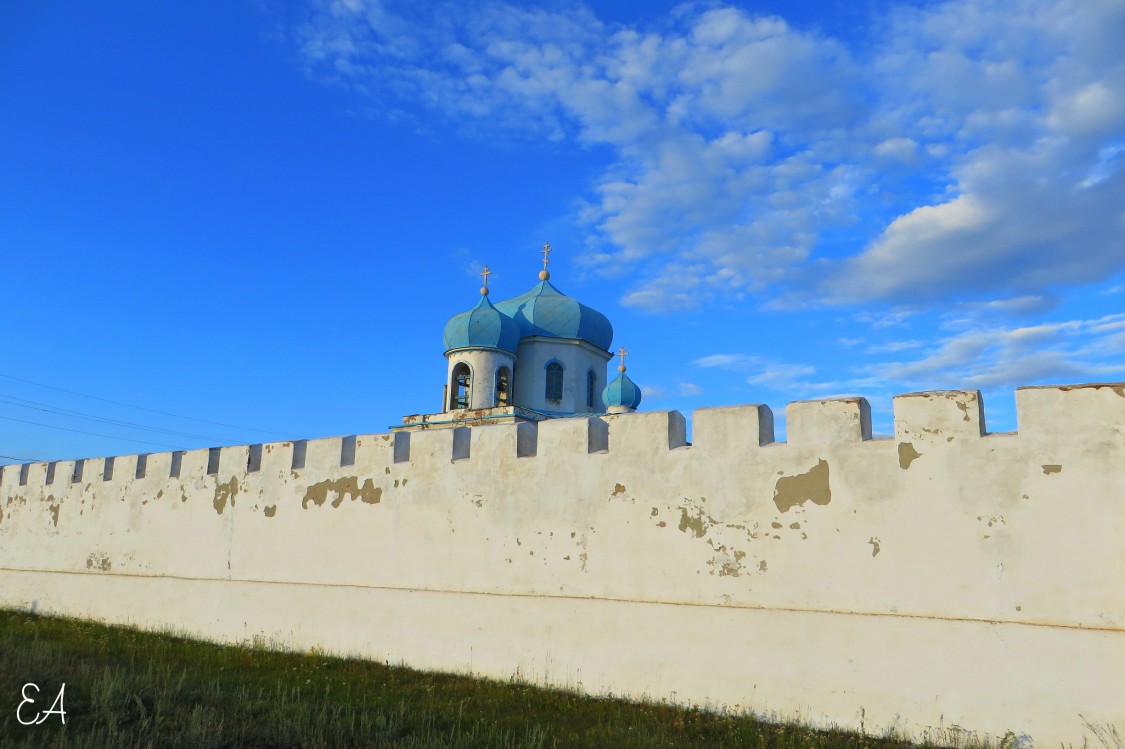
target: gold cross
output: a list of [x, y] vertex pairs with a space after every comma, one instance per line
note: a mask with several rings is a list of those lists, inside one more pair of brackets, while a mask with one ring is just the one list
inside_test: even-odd
[[541, 252], [543, 255], [544, 270], [547, 270], [549, 260], [548, 255], [552, 250], [548, 242], [546, 242], [543, 247], [544, 247]]
[[629, 355], [629, 353], [623, 345], [619, 351], [618, 355], [621, 360], [619, 371], [624, 372], [625, 370], [625, 356]]
[[485, 265], [481, 274], [483, 281], [483, 286], [481, 290], [482, 295], [488, 293], [488, 276], [492, 274], [490, 270], [489, 266]]

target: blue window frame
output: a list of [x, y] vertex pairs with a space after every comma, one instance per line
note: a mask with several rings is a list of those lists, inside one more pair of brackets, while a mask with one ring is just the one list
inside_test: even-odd
[[558, 361], [552, 361], [546, 365], [545, 392], [545, 399], [549, 401], [558, 402], [562, 401], [564, 368]]

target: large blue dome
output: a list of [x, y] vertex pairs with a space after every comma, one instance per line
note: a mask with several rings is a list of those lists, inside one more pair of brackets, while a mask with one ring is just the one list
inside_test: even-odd
[[497, 303], [496, 309], [513, 319], [518, 326], [522, 336], [542, 336], [562, 338], [580, 339], [608, 351], [612, 343], [613, 330], [608, 318], [599, 312], [563, 294], [545, 279], [527, 292], [514, 298]]
[[603, 390], [602, 396], [606, 407], [623, 406], [628, 408], [635, 409], [639, 406], [642, 397], [640, 388], [623, 372]]
[[449, 320], [444, 331], [444, 340], [447, 351], [454, 349], [470, 347], [481, 347], [494, 348], [515, 353], [521, 336], [519, 326], [508, 316], [499, 311], [489, 300], [487, 296], [482, 294], [479, 302], [473, 309], [455, 316]]

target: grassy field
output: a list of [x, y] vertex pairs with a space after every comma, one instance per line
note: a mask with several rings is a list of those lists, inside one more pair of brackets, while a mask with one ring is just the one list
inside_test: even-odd
[[[500, 748], [752, 747], [758, 749], [887, 749], [911, 746], [899, 740], [765, 723], [746, 715], [733, 716], [655, 704], [639, 704], [617, 699], [583, 697], [568, 691], [422, 672], [363, 661], [244, 647], [221, 646], [123, 628], [0, 610], [0, 747], [68, 747], [113, 748], [289, 747]], [[66, 726], [53, 714], [40, 725], [21, 726], [16, 713], [24, 683], [33, 681], [42, 691], [27, 693], [37, 701], [23, 706], [21, 716], [26, 721], [50, 707], [63, 683]]]

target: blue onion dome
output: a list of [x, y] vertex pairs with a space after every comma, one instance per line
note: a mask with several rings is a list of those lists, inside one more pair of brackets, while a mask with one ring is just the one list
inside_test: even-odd
[[473, 309], [459, 314], [450, 319], [444, 329], [444, 340], [447, 351], [462, 348], [494, 348], [515, 353], [521, 336], [519, 326], [508, 316], [499, 311], [490, 301], [486, 294], [482, 294], [478, 303]]
[[602, 397], [606, 407], [620, 406], [635, 409], [639, 406], [642, 398], [641, 390], [622, 370], [617, 378], [607, 385], [603, 391]]
[[583, 340], [604, 350], [609, 350], [613, 337], [613, 329], [607, 317], [599, 312], [562, 293], [547, 280], [543, 272], [540, 283], [527, 292], [514, 298], [497, 303], [496, 308], [502, 313], [512, 318], [519, 327], [522, 336], [542, 336]]

